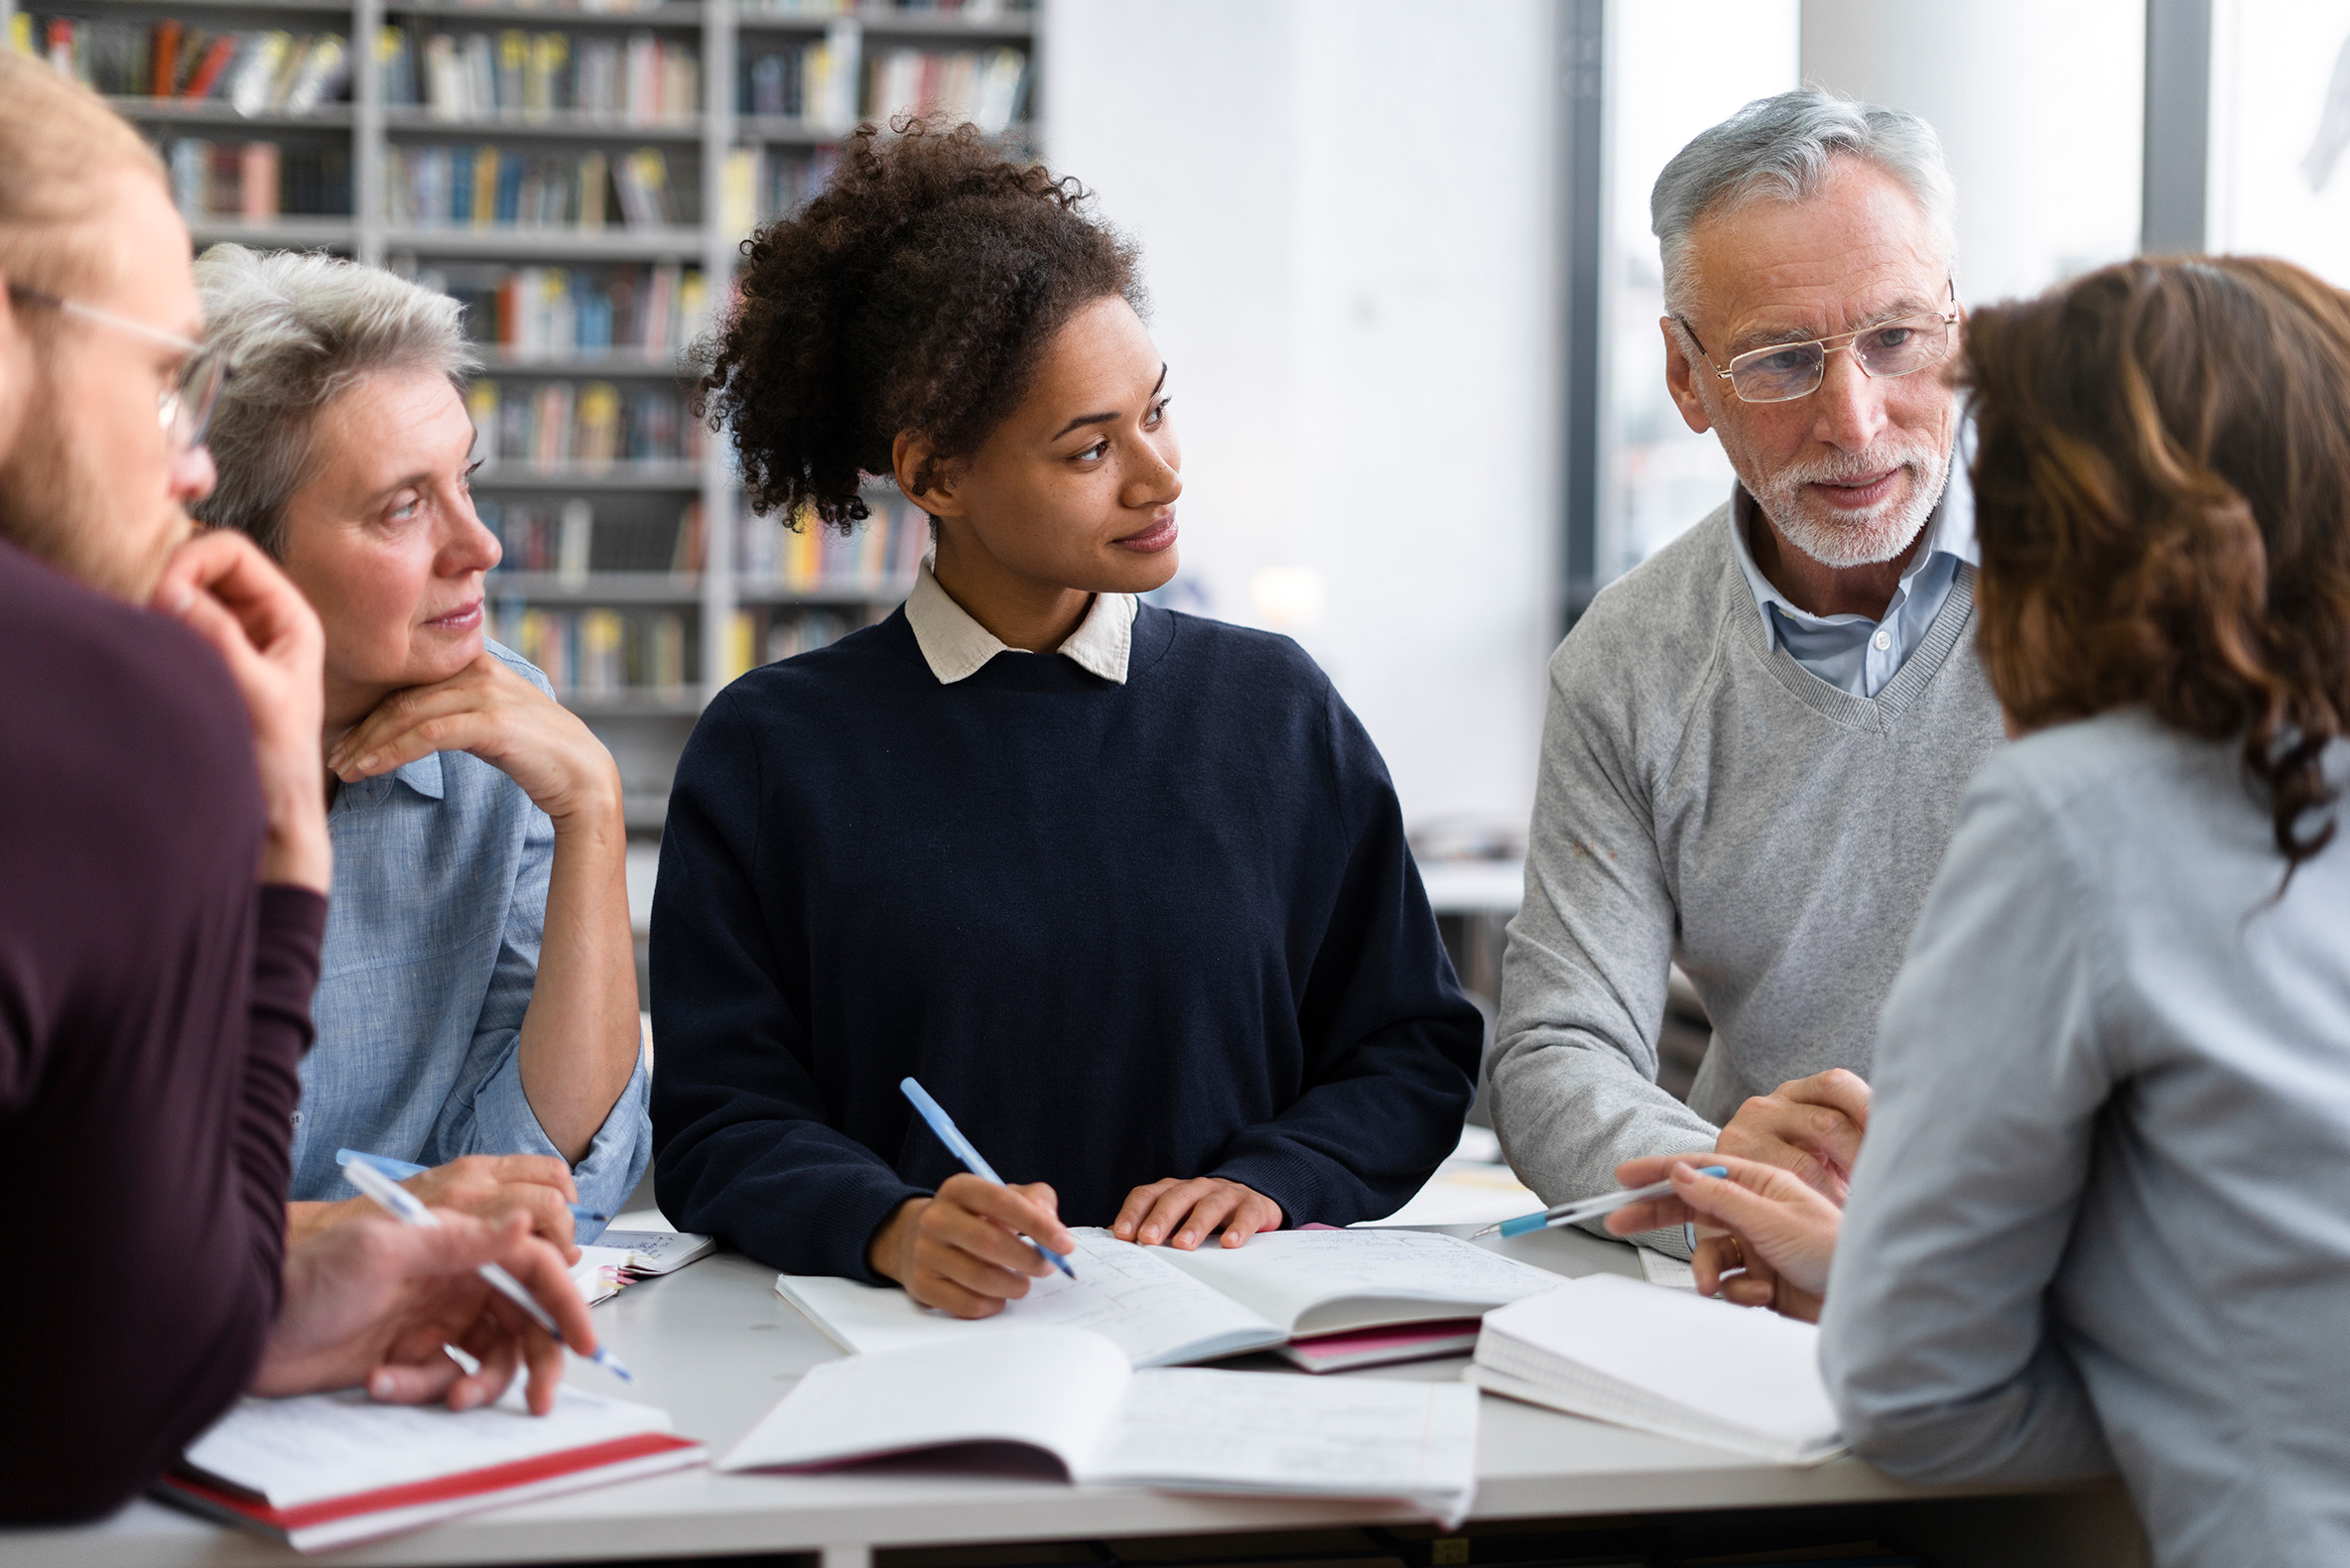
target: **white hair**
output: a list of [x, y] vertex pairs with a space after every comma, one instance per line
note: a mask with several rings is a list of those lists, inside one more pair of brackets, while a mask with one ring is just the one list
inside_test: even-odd
[[206, 319], [206, 340], [232, 351], [236, 370], [217, 403], [207, 440], [218, 471], [217, 487], [193, 511], [205, 522], [244, 530], [274, 556], [283, 550], [283, 505], [310, 479], [314, 465], [312, 431], [317, 414], [360, 378], [379, 371], [436, 371], [460, 386], [480, 365], [464, 332], [457, 301], [378, 269], [324, 255], [282, 251], [264, 253], [219, 243], [195, 262], [195, 275]]
[[1655, 182], [1650, 200], [1652, 230], [1659, 242], [1667, 312], [1678, 315], [1689, 309], [1694, 285], [1690, 235], [1699, 220], [1764, 198], [1793, 202], [1815, 195], [1837, 155], [1862, 159], [1896, 181], [1921, 208], [1947, 269], [1956, 261], [1955, 191], [1936, 132], [1924, 120], [1902, 111], [1854, 101], [1814, 86], [1752, 101], [1726, 120], [1697, 135], [1670, 160]]

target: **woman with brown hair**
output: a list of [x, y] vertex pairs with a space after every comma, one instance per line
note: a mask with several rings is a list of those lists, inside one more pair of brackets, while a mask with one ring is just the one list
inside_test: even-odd
[[[1620, 1231], [1693, 1218], [1729, 1228], [1699, 1261], [1703, 1280], [1733, 1298], [1823, 1318], [1823, 1365], [1852, 1444], [1875, 1465], [1917, 1480], [2052, 1477], [2119, 1465], [2164, 1564], [2350, 1561], [2350, 1385], [2338, 1366], [2350, 1325], [2350, 851], [2337, 845], [2350, 714], [2350, 297], [2282, 261], [2225, 258], [2131, 262], [1972, 319], [1967, 359], [1974, 392], [1982, 659], [2018, 739], [1979, 773], [1882, 1020], [1872, 1122], [1843, 1219], [1783, 1173], [1736, 1162], [1727, 1181], [1675, 1170], [1676, 1197], [1619, 1215]], [[1672, 1160], [1627, 1164], [1627, 1182], [1656, 1180]]]

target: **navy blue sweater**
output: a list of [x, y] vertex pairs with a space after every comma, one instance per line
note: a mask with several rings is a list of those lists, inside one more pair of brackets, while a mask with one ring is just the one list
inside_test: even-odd
[[866, 1245], [892, 1210], [960, 1169], [896, 1087], [914, 1074], [1009, 1182], [1050, 1182], [1067, 1224], [1109, 1225], [1132, 1187], [1166, 1177], [1225, 1176], [1274, 1199], [1289, 1224], [1350, 1222], [1391, 1214], [1453, 1149], [1472, 1092], [1482, 1019], [1458, 988], [1403, 836], [1397, 799], [1375, 746], [1315, 664], [1290, 640], [1146, 606], [1135, 621], [1127, 684], [1110, 684], [1061, 656], [999, 655], [967, 681], [943, 686], [929, 670], [902, 611], [828, 648], [752, 672], [719, 695], [700, 720], [676, 772], [650, 934], [658, 1198], [666, 1215], [784, 1270], [871, 1279]]

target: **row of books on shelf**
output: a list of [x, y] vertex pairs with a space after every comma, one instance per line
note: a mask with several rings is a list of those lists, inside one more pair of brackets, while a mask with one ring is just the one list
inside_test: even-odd
[[[664, 706], [690, 707], [697, 673], [686, 611], [611, 608], [552, 609], [516, 601], [491, 603], [489, 634], [542, 670], [559, 699], [571, 703], [647, 697]], [[727, 628], [725, 681], [756, 667], [825, 647], [871, 621], [876, 605], [862, 613], [831, 608], [757, 606], [735, 611]]]
[[414, 278], [423, 286], [457, 299], [464, 309], [467, 329], [475, 341], [521, 359], [556, 361], [627, 351], [656, 359], [673, 358], [705, 330], [710, 304], [703, 269], [666, 262], [651, 265], [621, 264], [602, 269], [453, 264], [417, 271]]
[[699, 220], [689, 181], [672, 183], [663, 153], [653, 147], [609, 156], [598, 150], [576, 153], [521, 153], [492, 146], [394, 146], [384, 150], [385, 219], [393, 225], [426, 228], [557, 228], [594, 233], [616, 223], [634, 231]]
[[802, 121], [845, 128], [856, 115], [856, 60], [853, 52], [838, 52], [826, 41], [759, 47], [744, 42], [736, 80], [736, 113]]
[[162, 148], [174, 202], [188, 222], [224, 219], [263, 225], [285, 215], [348, 216], [352, 209], [348, 146], [338, 142], [216, 141], [198, 138], [174, 138]]
[[1026, 15], [1033, 10], [1032, 0], [740, 0], [739, 11], [743, 16], [838, 17], [860, 15], [933, 15], [970, 22], [991, 22], [1009, 15]]
[[856, 61], [823, 41], [776, 47], [745, 47], [736, 83], [736, 113], [749, 116], [798, 120], [844, 129], [859, 112], [881, 124], [900, 113], [915, 112], [971, 121], [989, 134], [1000, 134], [1023, 117], [1029, 66], [1025, 54], [1009, 48], [948, 50], [896, 47], [868, 51], [861, 101], [855, 90]]
[[747, 588], [779, 588], [794, 591], [842, 590], [899, 594], [909, 588], [931, 544], [930, 518], [910, 503], [874, 503], [872, 516], [848, 535], [809, 520], [794, 530], [741, 509], [735, 530], [734, 567], [737, 585]]
[[489, 634], [541, 669], [560, 700], [612, 699], [639, 693], [679, 705], [688, 703], [696, 671], [689, 655], [688, 616], [678, 610], [552, 609], [492, 601]]
[[608, 382], [547, 381], [502, 389], [497, 380], [479, 377], [468, 388], [466, 402], [476, 430], [475, 455], [487, 471], [510, 465], [595, 468], [621, 462], [671, 463], [699, 461], [705, 447], [703, 426], [686, 412], [680, 391], [668, 385], [617, 387]]
[[305, 113], [348, 95], [350, 64], [345, 37], [331, 32], [297, 35], [278, 29], [208, 31], [170, 17], [152, 22], [19, 14], [12, 19], [16, 45], [23, 51], [45, 57], [58, 70], [104, 94], [193, 101], [223, 100], [241, 114]]
[[888, 611], [876, 604], [863, 615], [838, 609], [756, 606], [735, 611], [729, 626], [726, 678], [734, 678], [763, 663], [772, 663], [829, 645]]
[[571, 588], [587, 588], [596, 574], [674, 574], [686, 579], [704, 570], [706, 548], [701, 502], [696, 499], [672, 518], [659, 516], [608, 517], [598, 526], [591, 502], [581, 496], [559, 502], [509, 501], [477, 496], [475, 513], [501, 543], [501, 564], [491, 583], [506, 573], [553, 574]]
[[605, 117], [625, 124], [692, 120], [702, 111], [701, 63], [695, 47], [638, 30], [622, 41], [574, 36], [558, 31], [451, 34], [392, 23], [380, 30], [377, 57], [386, 105], [424, 108], [432, 118], [453, 121], [507, 116], [524, 119], [561, 112]]
[[839, 148], [789, 149], [769, 146], [730, 148], [722, 172], [723, 211], [728, 232], [739, 234], [768, 219], [793, 212], [828, 184], [842, 162]]
[[975, 123], [984, 134], [999, 135], [1023, 118], [1028, 81], [1027, 59], [1021, 52], [1003, 47], [983, 51], [889, 48], [872, 52], [866, 101], [868, 115], [883, 124], [902, 113], [913, 112]]

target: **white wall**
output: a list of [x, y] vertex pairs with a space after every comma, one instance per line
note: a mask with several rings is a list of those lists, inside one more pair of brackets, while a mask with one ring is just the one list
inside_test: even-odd
[[1938, 129], [1958, 191], [1960, 298], [1973, 306], [2036, 292], [2059, 279], [2136, 253], [2140, 227], [2145, 66], [2145, 0], [1969, 0], [1965, 5], [1929, 5], [1910, 0], [1802, 0], [1801, 67], [1805, 80], [1918, 114]]
[[1397, 0], [1051, 0], [1046, 12], [1043, 109], [1048, 163], [1100, 192], [1101, 211], [1140, 240], [1184, 448], [1183, 558], [1175, 603], [1295, 634], [1331, 673], [1385, 754], [1411, 824], [1463, 814], [1522, 824], [1529, 808], [1555, 609], [1557, 381], [1549, 8], [1542, 0], [1437, 7]]

